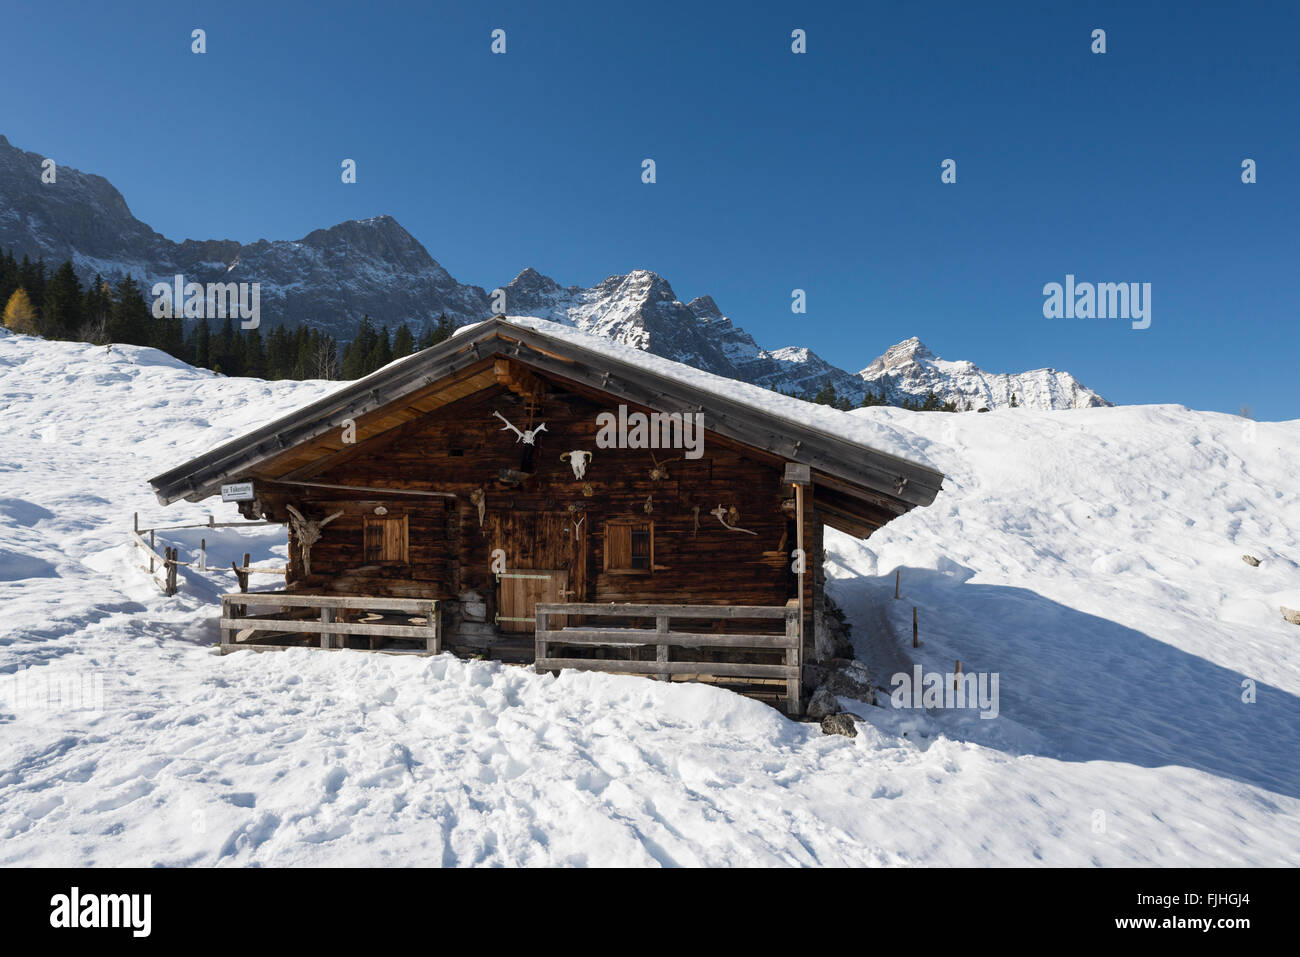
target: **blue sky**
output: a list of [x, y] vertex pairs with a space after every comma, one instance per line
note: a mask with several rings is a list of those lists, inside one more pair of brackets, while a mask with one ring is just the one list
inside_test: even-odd
[[[1055, 366], [1119, 403], [1171, 402], [1271, 419], [1300, 417], [1297, 211], [1300, 207], [1300, 62], [1294, 52], [1300, 6], [1292, 3], [846, 3], [267, 3], [10, 4], [0, 51], [9, 84], [0, 129], [16, 145], [110, 179], [140, 218], [169, 238], [291, 239], [346, 219], [391, 213], [458, 279], [492, 289], [529, 264], [564, 284], [590, 284], [637, 267], [659, 271], [683, 301], [706, 293], [766, 347], [801, 344], [854, 371], [895, 342], [915, 334], [945, 358], [967, 358], [994, 372]], [[1152, 326], [1139, 332], [1120, 320], [1044, 319], [1042, 287], [1070, 273], [1082, 281], [1152, 283]], [[807, 315], [790, 313], [792, 289], [807, 290]], [[358, 183], [340, 183], [342, 159], [358, 161]], [[190, 53], [190, 31], [207, 30], [207, 54]], [[492, 29], [506, 29], [507, 54], [490, 54]], [[1090, 53], [1092, 29], [1107, 30], [1107, 54]], [[939, 182], [943, 159], [957, 160], [957, 184]], [[790, 52], [792, 29], [807, 31], [808, 53]], [[1257, 160], [1258, 183], [1241, 183], [1241, 161]], [[641, 161], [655, 159], [657, 183], [641, 183]]]

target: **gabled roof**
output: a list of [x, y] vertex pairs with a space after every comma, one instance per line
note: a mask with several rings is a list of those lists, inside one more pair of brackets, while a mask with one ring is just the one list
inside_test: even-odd
[[[944, 476], [932, 467], [845, 436], [872, 434], [873, 426], [860, 418], [666, 360], [546, 320], [498, 317], [463, 329], [444, 342], [393, 363], [298, 410], [149, 480], [164, 506], [182, 498], [196, 502], [219, 492], [222, 483], [235, 481], [287, 460], [295, 447], [338, 433], [346, 419], [378, 421], [376, 411], [405, 406], [398, 416], [399, 423], [429, 412], [431, 388], [495, 357], [509, 359], [536, 370], [661, 412], [703, 412], [706, 430], [814, 470], [859, 490], [896, 502], [901, 510], [933, 502]], [[873, 435], [887, 444], [892, 435], [879, 427]], [[396, 425], [380, 425], [366, 439]]]

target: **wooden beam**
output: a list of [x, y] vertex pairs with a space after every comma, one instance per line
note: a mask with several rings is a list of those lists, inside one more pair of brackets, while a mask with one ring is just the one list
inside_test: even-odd
[[780, 619], [786, 616], [785, 606], [690, 605], [595, 603], [540, 603], [536, 606], [539, 613], [562, 615], [583, 615], [656, 618], [663, 614], [671, 618], [713, 618], [718, 619], [775, 618]]
[[785, 679], [798, 678], [798, 668], [786, 665], [721, 662], [690, 662], [624, 661], [605, 659], [560, 658], [547, 658], [537, 661], [536, 666], [539, 671], [569, 669], [644, 675], [668, 674], [709, 675], [724, 677], [763, 677]]
[[581, 628], [540, 631], [538, 640], [547, 645], [637, 647], [650, 645], [680, 647], [754, 648], [785, 649], [796, 647], [798, 640], [797, 634], [794, 638], [784, 634], [726, 634], [678, 632], [643, 629], [612, 629], [602, 630]]

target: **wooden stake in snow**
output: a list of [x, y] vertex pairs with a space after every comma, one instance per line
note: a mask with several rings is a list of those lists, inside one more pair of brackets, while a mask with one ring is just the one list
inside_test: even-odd
[[899, 591], [901, 578], [901, 568], [896, 570], [896, 576], [895, 593], [894, 597], [897, 601], [900, 597]]
[[956, 662], [954, 677], [954, 691], [958, 689], [961, 680], [962, 670], [962, 662], [958, 659]]
[[919, 647], [917, 616], [917, 609], [914, 605], [913, 612], [913, 647], [915, 648]]

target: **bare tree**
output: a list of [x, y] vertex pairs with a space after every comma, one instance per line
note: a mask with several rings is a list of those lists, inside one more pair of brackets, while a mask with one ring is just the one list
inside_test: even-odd
[[336, 349], [332, 339], [323, 336], [310, 354], [308, 374], [310, 378], [330, 380], [337, 379], [339, 372], [339, 363]]

